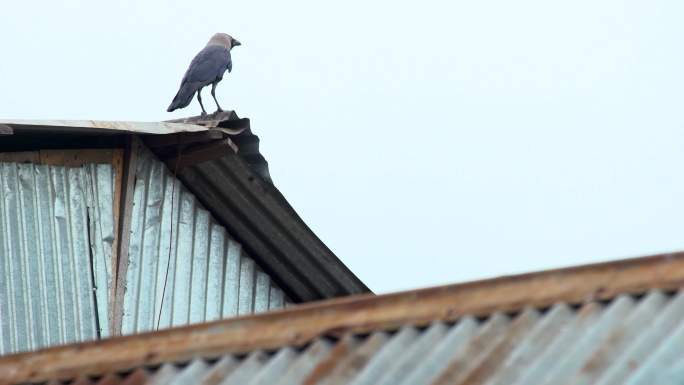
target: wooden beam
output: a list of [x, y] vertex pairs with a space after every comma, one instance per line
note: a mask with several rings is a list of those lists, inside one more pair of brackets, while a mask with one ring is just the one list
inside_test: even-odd
[[229, 153], [234, 154], [237, 152], [237, 148], [230, 139], [225, 139], [191, 146], [179, 152], [174, 153], [169, 157], [160, 157], [174, 173], [188, 166], [220, 158]]
[[230, 135], [238, 135], [244, 131], [250, 128], [250, 120], [247, 118], [241, 118], [237, 119], [222, 121], [217, 128]]
[[147, 135], [141, 138], [147, 147], [154, 149], [171, 146], [176, 147], [183, 145], [194, 144], [213, 141], [223, 139], [224, 133], [219, 130], [211, 129], [207, 131], [188, 133], [182, 133], [170, 135]]
[[49, 149], [63, 150], [68, 149], [77, 150], [85, 148], [91, 149], [98, 148], [119, 148], [123, 147], [123, 135], [116, 135], [112, 136], [102, 135], [68, 135], [48, 132], [32, 134], [27, 133], [15, 132], [15, 134], [10, 136], [3, 136], [0, 142], [0, 152], [35, 151]]
[[44, 150], [17, 152], [4, 152], [0, 153], [0, 161], [7, 162], [32, 163], [39, 164], [72, 167], [79, 167], [85, 164], [97, 164], [112, 163], [114, 154], [118, 149], [68, 149], [63, 150]]
[[0, 162], [28, 163], [40, 164], [40, 155], [39, 151], [23, 151], [21, 152], [0, 152]]
[[119, 246], [121, 235], [120, 231], [121, 211], [123, 201], [122, 197], [123, 191], [123, 183], [125, 171], [124, 167], [125, 159], [125, 149], [116, 149], [113, 155], [112, 165], [115, 173], [113, 210], [114, 220], [114, 238], [112, 246], [111, 262], [112, 274], [108, 305], [109, 335], [117, 335], [117, 329], [115, 319], [116, 308], [115, 303], [117, 287], [117, 278], [116, 273], [118, 269], [119, 251]]
[[76, 150], [40, 150], [40, 164], [55, 165], [70, 167], [79, 167], [85, 164], [95, 164], [112, 163], [116, 149], [80, 149]]
[[465, 315], [488, 316], [495, 312], [518, 312], [527, 307], [547, 308], [557, 303], [581, 304], [593, 301], [608, 300], [622, 294], [643, 294], [652, 289], [673, 290], [684, 287], [684, 252], [627, 260], [492, 279], [381, 296], [363, 295], [306, 304], [278, 311], [149, 333], [115, 338], [101, 341], [50, 348], [36, 352], [23, 353], [0, 358], [0, 378], [8, 383], [44, 381], [54, 379], [68, 379], [83, 375], [97, 375], [167, 362], [182, 362], [197, 357], [214, 357], [219, 354], [278, 349], [284, 346], [301, 346], [321, 336], [342, 336], [348, 333], [365, 333], [381, 330], [393, 330], [406, 325], [424, 326], [436, 321], [453, 321]]
[[137, 161], [141, 143], [140, 139], [134, 135], [130, 135], [127, 139], [123, 157], [122, 178], [120, 190], [120, 200], [118, 206], [117, 250], [113, 258], [113, 268], [114, 272], [113, 281], [115, 287], [113, 297], [109, 300], [113, 305], [113, 319], [111, 333], [113, 335], [120, 335], [123, 315], [123, 300], [126, 283], [125, 281], [128, 264], [128, 256], [131, 228], [131, 223], [133, 208], [133, 202]]
[[178, 123], [193, 124], [200, 125], [208, 127], [214, 127], [218, 126], [221, 122], [229, 120], [233, 120], [238, 119], [237, 114], [233, 111], [223, 111], [221, 112], [216, 112], [211, 114], [201, 115], [172, 120], [166, 121], [172, 123]]
[[216, 129], [224, 132], [229, 135], [238, 135], [250, 127], [250, 121], [246, 118], [240, 118], [232, 111], [224, 111], [222, 112], [216, 112], [212, 114], [195, 116], [167, 121], [174, 123], [180, 123], [200, 125]]

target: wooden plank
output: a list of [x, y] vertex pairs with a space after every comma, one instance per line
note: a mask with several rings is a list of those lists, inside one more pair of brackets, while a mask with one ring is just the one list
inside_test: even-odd
[[208, 131], [192, 133], [183, 133], [171, 135], [147, 135], [142, 138], [146, 146], [153, 149], [170, 146], [177, 146], [200, 143], [223, 139], [224, 134], [222, 131], [212, 129]]
[[486, 316], [496, 312], [517, 312], [527, 307], [546, 308], [558, 302], [574, 304], [611, 299], [621, 294], [642, 294], [653, 289], [672, 290], [684, 287], [684, 252], [627, 260], [492, 279], [381, 296], [363, 295], [306, 304], [283, 310], [150, 333], [115, 338], [101, 341], [50, 348], [38, 352], [17, 354], [0, 358], [0, 378], [8, 382], [38, 382], [57, 378], [68, 379], [83, 375], [94, 375], [167, 362], [180, 362], [197, 357], [209, 357], [227, 353], [243, 353], [263, 349], [267, 350], [290, 346], [300, 346], [320, 336], [342, 336], [348, 333], [366, 333], [379, 330], [392, 330], [407, 324], [421, 326], [437, 321], [453, 321], [465, 315]]
[[98, 164], [111, 163], [117, 149], [111, 148], [107, 149], [82, 149], [46, 150], [15, 152], [4, 152], [0, 153], [0, 161], [5, 162], [34, 163], [39, 164], [72, 167], [79, 167], [85, 164]]
[[115, 173], [113, 211], [114, 219], [114, 238], [112, 246], [111, 262], [112, 270], [112, 284], [110, 289], [108, 309], [110, 330], [109, 331], [110, 335], [116, 335], [115, 310], [115, 305], [117, 282], [116, 271], [118, 270], [119, 250], [121, 209], [122, 205], [123, 181], [125, 171], [124, 166], [124, 149], [116, 149], [113, 153], [112, 164]]
[[131, 135], [127, 140], [126, 146], [124, 150], [123, 161], [123, 167], [120, 197], [120, 202], [118, 206], [118, 224], [117, 235], [118, 239], [114, 275], [115, 291], [112, 299], [113, 309], [112, 335], [120, 335], [121, 331], [121, 325], [123, 314], [123, 300], [126, 283], [125, 281], [128, 263], [128, 254], [131, 228], [130, 230], [133, 207], [133, 202], [135, 182], [135, 175], [139, 150], [142, 145], [140, 140], [137, 136]]
[[80, 149], [76, 150], [40, 150], [40, 164], [55, 165], [70, 167], [79, 167], [85, 164], [94, 164], [111, 163], [113, 158], [115, 149]]
[[188, 166], [220, 158], [228, 154], [235, 154], [237, 149], [230, 139], [225, 139], [192, 146], [179, 152], [168, 158], [162, 158], [170, 169], [175, 173], [180, 170]]
[[216, 112], [211, 114], [201, 115], [183, 118], [172, 120], [166, 122], [173, 123], [179, 123], [199, 125], [207, 127], [217, 127], [221, 122], [229, 120], [233, 120], [238, 119], [237, 114], [233, 111], [225, 111], [221, 112]]
[[0, 162], [6, 162], [27, 163], [31, 163], [40, 164], [40, 155], [38, 151], [26, 151], [24, 152], [4, 152], [0, 153]]
[[237, 135], [241, 134], [244, 130], [250, 129], [250, 120], [247, 118], [241, 118], [237, 119], [222, 121], [217, 128], [227, 134], [232, 135]]
[[120, 148], [124, 146], [122, 135], [107, 136], [95, 135], [61, 135], [52, 131], [51, 133], [31, 134], [22, 133], [9, 136], [4, 136], [0, 142], [0, 152], [32, 151], [36, 151], [49, 149], [62, 150], [68, 149], [75, 150], [86, 148], [92, 149], [99, 148]]

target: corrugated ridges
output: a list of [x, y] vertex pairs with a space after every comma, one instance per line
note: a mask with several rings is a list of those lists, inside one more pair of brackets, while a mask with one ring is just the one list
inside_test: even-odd
[[89, 220], [89, 233], [93, 274], [97, 307], [97, 318], [101, 338], [110, 336], [110, 316], [109, 297], [112, 286], [112, 249], [115, 236], [114, 231], [114, 221], [113, 208], [115, 177], [115, 171], [111, 164], [88, 164], [83, 166], [87, 176], [86, 180]]
[[[0, 149], [9, 152], [45, 150], [59, 151], [69, 150], [126, 148], [133, 138], [156, 143], [150, 147], [163, 161], [170, 162], [179, 150], [189, 156], [183, 158], [187, 167], [178, 170], [178, 177], [198, 199], [229, 232], [293, 301], [299, 303], [370, 292], [369, 288], [345, 266], [306, 225], [272, 183], [268, 169], [268, 164], [259, 149], [259, 138], [251, 131], [249, 119], [239, 118], [234, 111], [219, 113], [182, 119], [178, 122], [135, 122], [52, 120], [0, 120], [12, 134], [3, 136]], [[231, 136], [222, 139], [224, 146], [215, 146], [212, 151], [198, 150], [216, 139], [216, 132]], [[118, 325], [110, 325], [110, 330], [119, 331], [121, 313], [119, 296], [113, 318]], [[222, 159], [206, 160], [220, 154], [219, 149], [234, 148], [238, 147], [237, 153], [226, 154]], [[124, 277], [114, 268], [117, 280]], [[187, 139], [192, 137], [207, 139], [195, 141]]]
[[[0, 163], [0, 325], [0, 354], [34, 349], [46, 346], [93, 339], [97, 337], [93, 278], [88, 250], [92, 247], [97, 263], [110, 256], [113, 237], [113, 226], [111, 222], [113, 173], [110, 165], [73, 168], [32, 164]], [[98, 305], [98, 310], [106, 320], [108, 271], [104, 270], [95, 277], [98, 284], [97, 297], [106, 299]], [[89, 228], [88, 214], [105, 219], [103, 223], [91, 223], [93, 227]], [[93, 231], [97, 232], [96, 240], [90, 244], [88, 234]]]
[[275, 351], [258, 351], [245, 355], [230, 355], [200, 358], [187, 362], [164, 364], [160, 366], [138, 368], [122, 373], [107, 373], [100, 377], [77, 379], [73, 384], [304, 384], [308, 385], [319, 384], [398, 384], [402, 385], [455, 384], [624, 384], [637, 385], [681, 383], [684, 363], [684, 294], [680, 292], [674, 294], [653, 290], [642, 296], [621, 295], [608, 302], [588, 302], [579, 307], [559, 303], [547, 309], [526, 308], [515, 314], [495, 313], [483, 319], [466, 316], [453, 323], [435, 322], [423, 329], [408, 325], [396, 330], [379, 330], [369, 334], [348, 334], [338, 339], [318, 338], [302, 348], [284, 347]]
[[257, 312], [284, 306], [284, 294], [241, 248], [240, 244], [233, 240], [223, 227], [219, 225], [188, 190], [171, 174], [163, 163], [158, 160], [145, 148], [141, 148], [137, 167], [130, 243], [123, 310], [122, 333], [127, 334]]

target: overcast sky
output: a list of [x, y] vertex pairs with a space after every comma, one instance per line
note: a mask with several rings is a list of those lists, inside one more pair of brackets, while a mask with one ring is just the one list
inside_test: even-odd
[[[475, 0], [437, 1], [194, 1], [26, 1], [5, 3], [0, 17], [0, 118], [131, 120], [156, 121], [198, 114], [198, 103], [172, 114], [165, 112], [190, 61], [214, 32], [228, 32], [244, 44], [233, 51], [233, 70], [216, 89], [221, 105], [251, 119], [275, 183], [317, 235], [375, 292], [385, 292], [684, 249], [684, 2], [678, 0], [624, 1]], [[205, 106], [213, 111], [215, 105], [205, 89]]]

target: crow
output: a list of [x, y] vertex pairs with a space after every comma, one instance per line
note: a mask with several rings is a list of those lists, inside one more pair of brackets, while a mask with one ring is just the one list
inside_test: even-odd
[[210, 84], [212, 85], [211, 94], [217, 106], [217, 112], [223, 111], [215, 97], [215, 90], [216, 86], [222, 79], [225, 71], [231, 72], [232, 68], [232, 64], [230, 50], [234, 47], [241, 45], [239, 41], [224, 33], [215, 33], [204, 48], [193, 59], [183, 78], [178, 92], [166, 111], [170, 112], [188, 106], [192, 100], [193, 96], [197, 91], [197, 98], [202, 109], [202, 116], [207, 114], [202, 103], [201, 94], [202, 88]]

